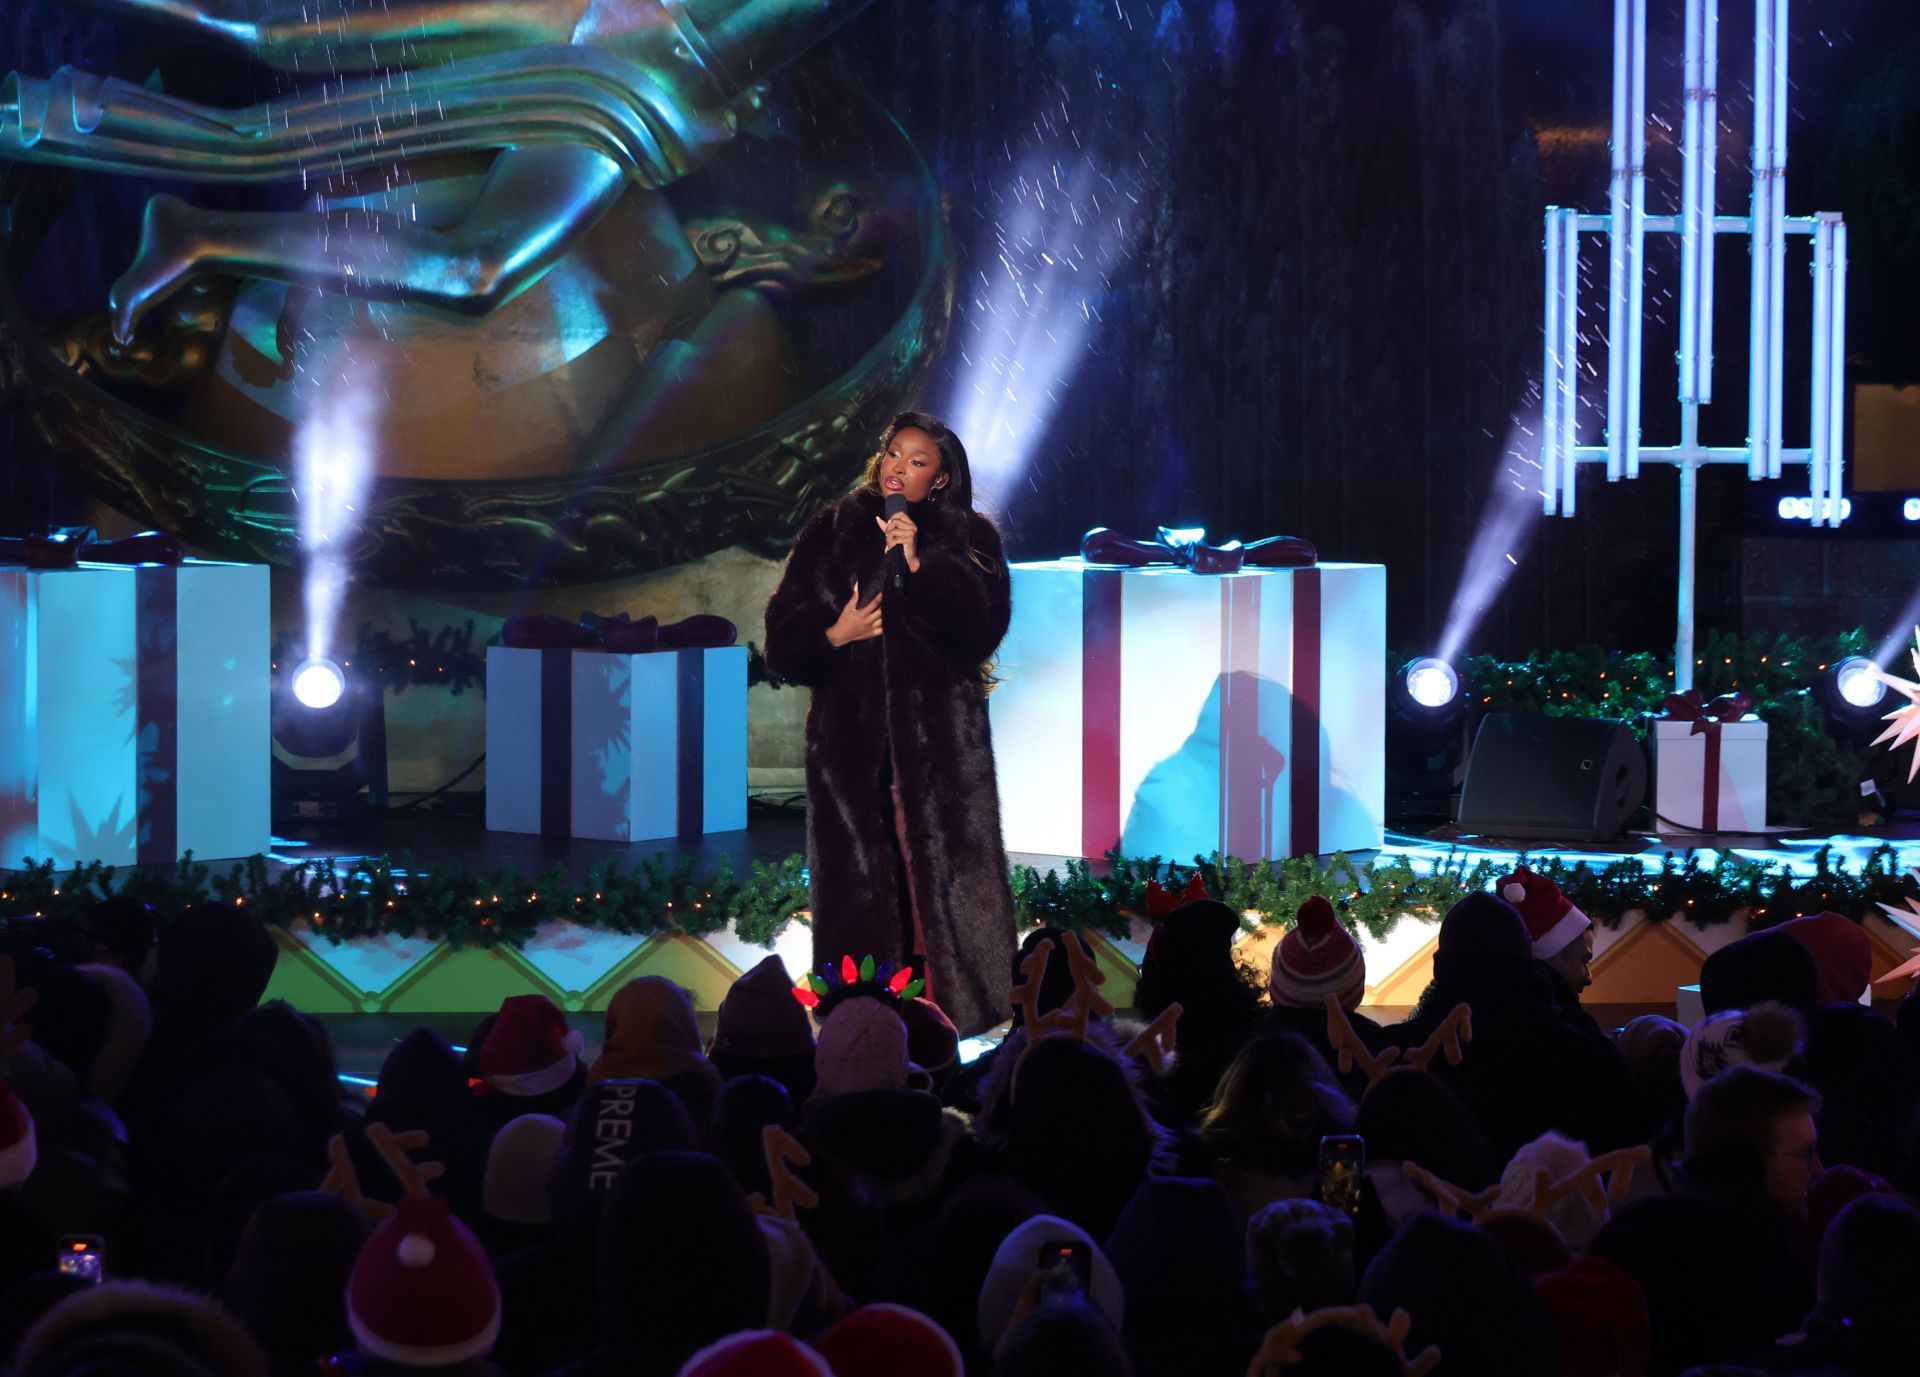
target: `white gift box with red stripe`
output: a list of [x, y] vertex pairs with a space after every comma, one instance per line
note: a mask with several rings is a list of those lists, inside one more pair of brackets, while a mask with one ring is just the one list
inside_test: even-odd
[[1768, 723], [1754, 718], [1707, 725], [1697, 732], [1691, 720], [1655, 720], [1655, 810], [1664, 826], [1711, 832], [1760, 832], [1766, 828]]
[[640, 841], [739, 830], [746, 826], [747, 649], [734, 646], [630, 655], [581, 650], [492, 647], [488, 649], [486, 826], [492, 830], [622, 841]]
[[1012, 566], [1013, 619], [999, 656], [1000, 684], [989, 699], [1006, 847], [1015, 852], [1098, 857], [1111, 850], [1181, 861], [1218, 851], [1252, 860], [1378, 847], [1384, 838], [1385, 566], [1340, 563], [1209, 576], [1170, 566], [1122, 569], [1065, 559]]

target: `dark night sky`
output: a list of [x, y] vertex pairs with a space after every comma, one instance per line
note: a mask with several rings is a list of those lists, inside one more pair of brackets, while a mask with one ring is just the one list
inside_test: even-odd
[[[949, 197], [961, 259], [960, 318], [931, 401], [952, 407], [1003, 383], [1021, 443], [972, 437], [985, 466], [1013, 472], [1006, 522], [1016, 555], [1059, 554], [1095, 523], [1147, 533], [1160, 522], [1206, 524], [1217, 536], [1301, 533], [1330, 557], [1387, 562], [1394, 644], [1431, 644], [1441, 632], [1476, 529], [1534, 479], [1526, 425], [1537, 408], [1541, 210], [1549, 201], [1605, 209], [1611, 5], [1600, 0], [879, 0], [836, 41], [829, 61], [881, 97], [922, 147]], [[1854, 380], [1920, 383], [1920, 331], [1913, 328], [1920, 263], [1920, 7], [1895, 0], [1833, 0], [1795, 6], [1789, 212], [1844, 211], [1853, 237], [1849, 364]], [[1473, 647], [1504, 652], [1589, 639], [1652, 647], [1670, 633], [1674, 478], [1658, 473], [1609, 491], [1589, 475], [1574, 522], [1516, 517], [1509, 574]], [[147, 34], [63, 10], [52, 0], [13, 0], [0, 19], [0, 65], [43, 74], [62, 62], [138, 77], [159, 60], [184, 88], [233, 76]], [[1702, 549], [1702, 624], [1738, 624], [1738, 539], [1772, 527], [1773, 491], [1711, 474]], [[1726, 0], [1722, 12], [1720, 211], [1745, 207], [1752, 0]], [[23, 425], [0, 417], [0, 527], [23, 529], [72, 508], [72, 490], [34, 465]], [[1745, 252], [1721, 245], [1721, 397], [1706, 423], [1709, 439], [1744, 433]], [[1676, 0], [1650, 0], [1649, 108], [1678, 126], [1681, 10]], [[1649, 326], [1646, 437], [1658, 444], [1671, 429], [1671, 314]], [[1805, 273], [1790, 263], [1788, 376], [1804, 375]], [[1655, 133], [1648, 166], [1653, 210], [1670, 209], [1678, 157]], [[107, 243], [93, 283], [70, 264], [74, 292], [104, 291], [124, 251]], [[1585, 299], [1590, 358], [1604, 366], [1604, 298]], [[1648, 299], [1656, 311], [1678, 274], [1654, 249]], [[1010, 379], [993, 372], [996, 350], [1030, 371]], [[1788, 443], [1804, 423], [1804, 398], [1788, 403]]]

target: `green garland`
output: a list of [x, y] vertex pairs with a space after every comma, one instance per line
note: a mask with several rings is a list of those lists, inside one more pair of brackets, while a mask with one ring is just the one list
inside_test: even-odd
[[[1818, 639], [1709, 632], [1696, 652], [1695, 686], [1707, 698], [1740, 690], [1752, 697], [1758, 715], [1768, 722], [1768, 805], [1770, 815], [1808, 826], [1855, 825], [1862, 817], [1860, 782], [1871, 777], [1876, 759], [1884, 764], [1885, 753], [1856, 750], [1836, 740], [1808, 687], [1830, 666], [1848, 655], [1865, 653], [1864, 632]], [[1463, 688], [1480, 711], [1629, 719], [1645, 745], [1651, 718], [1659, 715], [1672, 686], [1671, 657], [1645, 652], [1607, 651], [1592, 645], [1505, 662], [1485, 655], [1470, 657], [1461, 665]]]
[[[805, 859], [796, 853], [775, 864], [756, 862], [743, 880], [724, 856], [712, 871], [696, 872], [692, 860], [645, 859], [628, 870], [613, 861], [571, 881], [557, 868], [528, 881], [511, 869], [417, 871], [411, 858], [301, 863], [272, 878], [259, 855], [220, 874], [187, 856], [177, 867], [133, 870], [118, 882], [113, 868], [94, 862], [60, 875], [50, 862], [28, 862], [25, 870], [0, 881], [0, 915], [77, 923], [102, 898], [123, 894], [170, 912], [207, 897], [239, 902], [271, 926], [307, 923], [334, 942], [393, 933], [464, 945], [522, 947], [544, 923], [562, 920], [632, 935], [665, 933], [701, 936], [733, 924], [741, 941], [769, 947], [790, 921], [808, 919]], [[1404, 918], [1433, 922], [1468, 893], [1491, 890], [1506, 867], [1457, 849], [1422, 874], [1406, 856], [1383, 860], [1364, 870], [1343, 853], [1266, 865], [1215, 855], [1187, 866], [1110, 854], [1111, 874], [1097, 877], [1086, 861], [1068, 861], [1063, 872], [1016, 866], [1009, 877], [1022, 922], [1125, 936], [1146, 908], [1146, 885], [1154, 880], [1176, 890], [1197, 870], [1211, 893], [1255, 922], [1287, 928], [1305, 899], [1317, 894], [1333, 900], [1349, 926], [1380, 941]], [[1856, 871], [1827, 847], [1815, 852], [1813, 875], [1798, 879], [1783, 862], [1668, 855], [1656, 871], [1625, 858], [1598, 868], [1581, 862], [1523, 856], [1519, 862], [1555, 880], [1578, 907], [1609, 928], [1637, 910], [1656, 922], [1679, 919], [1702, 929], [1744, 915], [1757, 927], [1828, 908], [1859, 920], [1880, 904], [1920, 900], [1920, 886], [1888, 845], [1880, 845]]]
[[221, 873], [187, 856], [176, 867], [133, 870], [117, 884], [114, 869], [94, 861], [58, 876], [51, 862], [28, 862], [25, 870], [0, 882], [0, 914], [37, 917], [56, 922], [80, 920], [96, 901], [118, 895], [150, 902], [165, 913], [207, 898], [238, 902], [272, 927], [304, 922], [333, 942], [388, 934], [413, 935], [458, 946], [524, 946], [542, 924], [562, 920], [633, 935], [669, 933], [700, 937], [734, 922], [745, 940], [767, 943], [809, 903], [802, 857], [792, 856], [775, 866], [756, 862], [743, 881], [724, 855], [712, 871], [697, 873], [691, 859], [646, 859], [627, 870], [614, 860], [572, 882], [557, 867], [529, 881], [510, 868], [479, 872], [447, 868], [421, 874], [410, 856], [355, 861], [343, 866], [326, 859], [302, 863], [270, 878], [265, 858], [257, 855]]

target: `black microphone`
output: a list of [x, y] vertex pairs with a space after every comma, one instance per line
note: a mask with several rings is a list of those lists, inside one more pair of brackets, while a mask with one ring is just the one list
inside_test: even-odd
[[[891, 584], [895, 591], [904, 593], [908, 569], [904, 547], [896, 544], [888, 552]], [[901, 493], [889, 493], [885, 499], [885, 512], [888, 520], [907, 511], [909, 502]]]

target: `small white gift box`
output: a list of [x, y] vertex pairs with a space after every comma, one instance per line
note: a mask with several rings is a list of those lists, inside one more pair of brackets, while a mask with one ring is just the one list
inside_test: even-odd
[[1655, 722], [1656, 810], [1663, 825], [1710, 832], [1760, 832], [1766, 823], [1768, 724], [1750, 715], [1739, 720], [1715, 723], [1686, 719], [1660, 719]]

